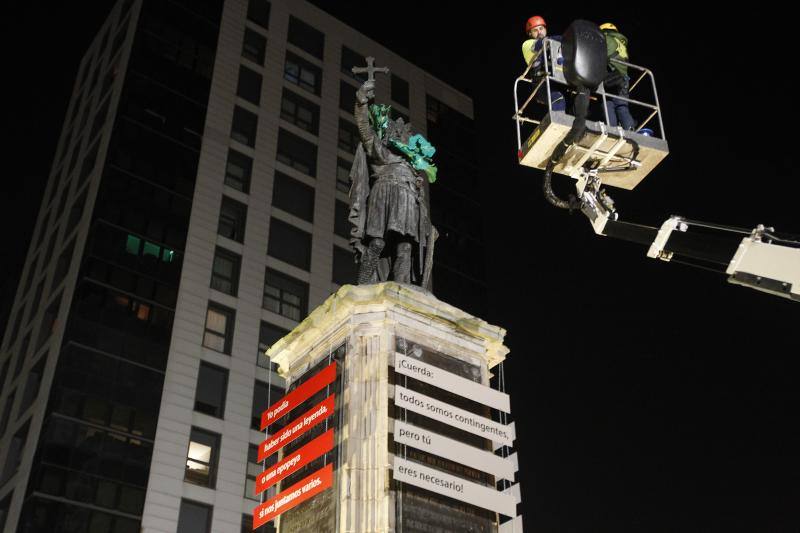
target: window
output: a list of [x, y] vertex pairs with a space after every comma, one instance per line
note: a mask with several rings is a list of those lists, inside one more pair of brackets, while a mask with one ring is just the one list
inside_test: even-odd
[[262, 467], [257, 458], [258, 454], [258, 446], [256, 445], [250, 444], [248, 450], [248, 457], [246, 477], [244, 497], [251, 500], [260, 501], [259, 495], [256, 495], [255, 488], [255, 483], [256, 477], [262, 472]]
[[265, 52], [267, 41], [265, 37], [249, 29], [245, 29], [242, 56], [260, 65], [263, 65], [265, 58]]
[[[274, 403], [285, 395], [285, 389], [275, 385], [270, 385], [257, 379], [255, 382], [253, 400], [251, 415], [251, 428], [260, 431], [261, 413]], [[270, 425], [270, 434], [274, 434], [281, 426], [281, 422], [276, 422]]]
[[340, 87], [339, 104], [340, 108], [348, 113], [353, 114], [354, 112], [356, 101], [356, 95], [357, 89], [351, 84], [341, 80], [340, 83]]
[[287, 335], [289, 331], [269, 323], [262, 321], [260, 324], [259, 341], [257, 359], [257, 364], [259, 367], [266, 368], [277, 371], [277, 365], [271, 362], [265, 353], [276, 341]]
[[356, 125], [340, 118], [339, 121], [338, 144], [339, 148], [346, 151], [351, 154], [355, 154], [360, 138]]
[[324, 34], [301, 20], [294, 17], [290, 16], [288, 32], [288, 42], [304, 50], [319, 59], [323, 59], [324, 47]]
[[220, 436], [216, 434], [192, 427], [191, 432], [184, 480], [191, 483], [212, 488], [215, 486], [215, 482], [220, 443]]
[[350, 208], [348, 204], [336, 199], [335, 207], [334, 233], [348, 240], [350, 236], [351, 225], [349, 219]]
[[232, 296], [236, 296], [238, 291], [238, 285], [241, 262], [242, 257], [217, 246], [212, 268], [211, 283], [211, 288]]
[[308, 132], [318, 135], [319, 125], [319, 106], [303, 98], [291, 91], [284, 89], [281, 106], [281, 118]]
[[177, 533], [210, 533], [212, 517], [212, 507], [184, 499], [182, 499], [180, 509], [177, 529]]
[[260, 103], [261, 90], [262, 86], [262, 76], [254, 71], [244, 66], [240, 66], [237, 93], [238, 96], [256, 105]]
[[270, 15], [270, 4], [268, 0], [249, 0], [247, 14], [247, 19], [266, 29], [268, 28]]
[[[247, 474], [245, 486], [245, 497], [252, 500], [259, 501], [259, 496], [255, 494], [256, 478], [263, 470], [276, 464], [278, 460], [278, 454], [273, 454], [263, 462], [258, 462], [258, 446], [251, 444], [248, 449], [248, 453]], [[264, 500], [272, 498], [277, 492], [277, 486], [273, 485], [264, 493]]]
[[274, 270], [267, 268], [266, 272], [262, 306], [266, 309], [296, 321], [300, 321], [308, 312], [308, 284]]
[[284, 79], [300, 87], [317, 95], [320, 95], [321, 87], [322, 72], [320, 68], [287, 51], [284, 70]]
[[202, 362], [201, 361], [199, 370], [195, 401], [194, 410], [203, 413], [219, 418], [223, 418], [224, 414], [228, 377], [228, 370]]
[[337, 158], [336, 181], [336, 189], [345, 193], [349, 192], [350, 186], [350, 174], [352, 163], [342, 158]]
[[297, 267], [306, 270], [310, 270], [311, 254], [311, 235], [291, 225], [272, 217], [270, 225], [270, 233], [268, 247], [268, 254], [273, 257]]
[[235, 189], [245, 193], [249, 193], [249, 188], [252, 172], [252, 164], [253, 162], [251, 158], [235, 150], [230, 149], [228, 155], [225, 178], [225, 184]]
[[218, 228], [218, 234], [237, 242], [243, 243], [244, 239], [247, 211], [247, 206], [223, 195]]
[[392, 73], [391, 76], [391, 99], [397, 103], [409, 109], [409, 86], [408, 82]]
[[277, 160], [309, 176], [316, 177], [317, 146], [283, 129], [280, 128], [277, 146]]
[[313, 188], [280, 172], [275, 172], [272, 205], [307, 221], [313, 222], [315, 196], [315, 192]]
[[240, 107], [236, 106], [234, 112], [232, 124], [231, 137], [235, 140], [251, 147], [255, 147], [255, 141], [258, 119], [256, 115]]
[[343, 46], [341, 56], [341, 71], [345, 74], [354, 78], [360, 81], [366, 81], [361, 75], [357, 75], [352, 72], [352, 67], [358, 67], [363, 68], [367, 66], [365, 57], [345, 46]]
[[355, 284], [357, 277], [357, 266], [355, 262], [353, 252], [333, 245], [333, 270], [332, 281], [338, 285]]
[[230, 354], [232, 341], [233, 325], [235, 315], [234, 311], [214, 303], [209, 303], [206, 320], [203, 344], [206, 347], [219, 352]]

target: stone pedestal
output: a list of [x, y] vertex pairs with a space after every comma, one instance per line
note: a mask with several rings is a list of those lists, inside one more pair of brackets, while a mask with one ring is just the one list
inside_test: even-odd
[[[337, 360], [339, 382], [336, 403], [338, 416], [335, 423], [334, 480], [333, 488], [286, 512], [278, 518], [278, 530], [283, 533], [303, 531], [330, 531], [356, 533], [459, 530], [457, 523], [470, 517], [462, 504], [452, 517], [436, 517], [436, 512], [448, 513], [448, 498], [433, 501], [416, 517], [411, 509], [401, 512], [400, 505], [413, 505], [401, 484], [393, 479], [393, 456], [403, 447], [393, 441], [394, 419], [405, 418], [405, 410], [394, 406], [395, 383], [408, 385], [408, 379], [394, 373], [395, 354], [414, 350], [417, 357], [424, 351], [429, 361], [438, 362], [480, 384], [489, 385], [491, 369], [504, 360], [508, 350], [503, 344], [504, 331], [439, 300], [419, 288], [389, 282], [375, 285], [342, 287], [288, 335], [272, 346], [268, 353], [289, 385], [330, 360]], [[497, 514], [482, 510], [485, 526], [475, 527], [473, 531], [496, 531]], [[491, 449], [488, 440], [483, 440], [483, 449]]]

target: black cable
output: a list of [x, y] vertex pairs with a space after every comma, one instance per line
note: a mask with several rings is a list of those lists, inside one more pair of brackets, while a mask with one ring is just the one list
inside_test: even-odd
[[577, 199], [571, 196], [569, 200], [564, 200], [556, 195], [552, 188], [552, 174], [555, 167], [571, 146], [576, 142], [580, 141], [586, 132], [586, 118], [588, 114], [590, 90], [580, 86], [574, 103], [575, 113], [575, 117], [571, 128], [561, 143], [558, 144], [551, 154], [545, 172], [543, 187], [544, 194], [547, 201], [556, 207], [563, 209], [568, 209], [573, 210], [578, 206]]

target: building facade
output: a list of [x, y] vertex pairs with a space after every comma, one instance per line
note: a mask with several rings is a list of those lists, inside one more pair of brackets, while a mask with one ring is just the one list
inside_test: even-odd
[[471, 100], [313, 5], [296, 0], [119, 0], [81, 62], [35, 230], [0, 351], [0, 530], [26, 532], [236, 532], [248, 529], [255, 475], [259, 416], [271, 396], [283, 394], [283, 383], [262, 352], [342, 284], [353, 282], [355, 270], [347, 238], [348, 174], [358, 138], [351, 110], [359, 82], [349, 70], [373, 56], [393, 74], [378, 81], [377, 101], [388, 102], [436, 145], [440, 179], [431, 189], [433, 222], [440, 231], [433, 283], [438, 297], [481, 317], [485, 310], [485, 279]]

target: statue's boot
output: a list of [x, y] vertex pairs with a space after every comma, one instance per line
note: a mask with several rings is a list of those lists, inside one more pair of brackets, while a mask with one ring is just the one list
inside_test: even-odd
[[375, 282], [375, 274], [381, 253], [385, 245], [385, 240], [378, 238], [373, 238], [370, 242], [361, 258], [361, 262], [358, 274], [358, 284], [363, 285]]
[[410, 284], [411, 282], [411, 271], [412, 259], [411, 257], [412, 247], [411, 243], [406, 242], [402, 242], [397, 244], [397, 255], [393, 267], [393, 278], [395, 282]]

